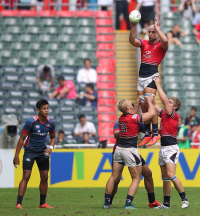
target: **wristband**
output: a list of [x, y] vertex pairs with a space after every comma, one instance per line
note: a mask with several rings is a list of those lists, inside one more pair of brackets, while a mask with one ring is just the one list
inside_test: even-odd
[[54, 147], [53, 146], [49, 146], [49, 147], [52, 151]]

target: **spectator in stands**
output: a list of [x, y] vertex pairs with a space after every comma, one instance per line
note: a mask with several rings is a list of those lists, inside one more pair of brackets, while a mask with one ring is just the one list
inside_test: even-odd
[[97, 0], [99, 6], [101, 6], [101, 10], [103, 11], [107, 11], [109, 6], [113, 6], [111, 5], [115, 2], [112, 0]]
[[66, 79], [62, 76], [61, 77], [60, 75], [58, 79], [59, 85], [56, 89], [49, 97], [49, 99], [51, 99], [55, 97], [57, 98], [55, 99], [65, 99], [63, 98], [70, 99], [76, 99], [76, 90], [74, 84], [71, 80], [64, 80]]
[[19, 4], [18, 9], [23, 10], [30, 10], [31, 8], [31, 4], [30, 0], [18, 0], [18, 2], [20, 5]]
[[[89, 5], [88, 6], [88, 10], [98, 11], [96, 10], [98, 10], [97, 1], [98, 0], [87, 0], [87, 2]], [[96, 5], [95, 6], [95, 4], [96, 4]]]
[[129, 19], [128, 4], [131, 1], [129, 0], [116, 0], [116, 29], [119, 30], [120, 30], [120, 16], [122, 13], [124, 17], [126, 22], [127, 29], [130, 30], [131, 28]]
[[88, 122], [86, 119], [85, 115], [84, 114], [80, 114], [82, 115], [79, 115], [79, 119], [80, 123], [77, 123], [74, 130], [74, 136], [77, 140], [77, 142], [81, 143], [88, 144], [89, 142], [90, 137], [92, 137], [96, 136], [96, 132], [97, 132], [95, 127], [93, 123], [92, 122]]
[[43, 1], [41, 0], [31, 0], [30, 2], [32, 6], [35, 6], [37, 11], [41, 11], [43, 6]]
[[81, 99], [83, 99], [83, 101], [82, 105], [85, 106], [90, 106], [97, 107], [98, 95], [96, 91], [94, 89], [94, 85], [92, 83], [88, 83], [86, 86], [86, 93], [82, 92], [79, 92], [81, 93], [77, 96]]
[[190, 141], [188, 137], [188, 135], [189, 129], [185, 126], [183, 122], [183, 118], [180, 117], [179, 120], [179, 126], [177, 139], [179, 148], [185, 149], [186, 148], [190, 148]]
[[[200, 143], [200, 130], [199, 132], [197, 122], [190, 122], [190, 131], [189, 135], [191, 143]], [[192, 145], [191, 148], [198, 148], [198, 145]]]
[[36, 81], [38, 85], [41, 92], [41, 93], [45, 93], [46, 91], [50, 91], [51, 89], [51, 92], [54, 88], [54, 83], [55, 71], [53, 66], [51, 65], [40, 65], [37, 69], [36, 77]]
[[65, 135], [63, 130], [59, 130], [58, 132], [58, 136], [57, 140], [56, 145], [61, 145], [65, 144]]
[[[143, 32], [146, 33], [148, 32], [148, 26], [154, 24], [155, 13], [155, 11], [157, 16], [159, 13], [158, 3], [157, 0], [139, 0], [137, 1], [136, 10], [139, 10], [141, 13], [141, 22], [144, 27]], [[146, 34], [145, 37], [145, 39], [148, 39], [148, 34]]]
[[178, 11], [182, 13], [182, 17], [185, 19], [192, 21], [194, 16], [196, 12], [196, 8], [195, 1], [193, 0], [182, 0], [182, 1], [178, 9]]
[[181, 41], [178, 39], [181, 37], [183, 37], [187, 35], [184, 30], [182, 30], [178, 24], [175, 24], [172, 29], [172, 30], [166, 33], [166, 35], [168, 39], [168, 43], [169, 45], [174, 44], [179, 45], [182, 49], [182, 45], [183, 46]]
[[77, 76], [77, 82], [80, 83], [96, 83], [97, 81], [97, 74], [96, 70], [95, 70], [89, 66], [91, 66], [91, 60], [89, 59], [85, 59], [84, 62], [84, 68], [80, 69], [79, 70]]
[[196, 123], [194, 124], [198, 126], [199, 124], [200, 126], [200, 118], [196, 116], [197, 108], [195, 107], [191, 107], [190, 111], [190, 115], [187, 117], [186, 116], [185, 123], [186, 126], [190, 126], [190, 123], [192, 122]]
[[200, 22], [198, 23], [197, 23], [193, 30], [193, 34], [196, 36], [196, 40], [197, 44], [200, 44]]
[[195, 16], [193, 20], [192, 21], [192, 25], [194, 26], [198, 24], [199, 22], [200, 24], [200, 6], [198, 6], [198, 11]]

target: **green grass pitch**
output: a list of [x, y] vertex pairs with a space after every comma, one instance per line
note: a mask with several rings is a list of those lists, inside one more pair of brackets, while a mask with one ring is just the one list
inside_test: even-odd
[[[139, 188], [134, 200], [133, 203], [137, 209], [133, 210], [124, 210], [123, 208], [127, 192], [127, 188], [119, 188], [118, 192], [115, 197], [113, 203], [113, 209], [101, 209], [104, 201], [104, 188], [55, 188], [49, 189], [47, 199], [47, 204], [54, 206], [54, 209], [38, 209], [39, 199], [39, 190], [35, 188], [28, 188], [23, 201], [23, 210], [15, 209], [16, 200], [17, 196], [17, 189], [0, 189], [0, 216], [49, 216], [53, 215], [58, 216], [71, 216], [75, 215], [86, 216], [106, 216], [104, 215], [113, 216], [122, 215], [147, 216], [200, 216], [200, 188], [185, 188], [186, 193], [188, 199], [190, 203], [190, 207], [187, 209], [181, 209], [181, 202], [180, 198], [178, 194], [174, 188], [172, 189], [171, 200], [171, 209], [165, 209], [161, 210], [157, 209], [151, 209], [147, 206], [148, 202], [146, 191], [144, 188]], [[159, 201], [163, 201], [162, 188], [155, 188], [156, 197]]]

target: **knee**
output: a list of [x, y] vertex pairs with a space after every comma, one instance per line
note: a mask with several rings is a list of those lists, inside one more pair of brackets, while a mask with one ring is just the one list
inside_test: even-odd
[[30, 178], [30, 174], [24, 174], [23, 176], [23, 180], [27, 182], [28, 182]]
[[174, 173], [170, 172], [167, 173], [169, 179], [171, 179], [175, 176]]
[[43, 175], [41, 177], [41, 181], [45, 181], [45, 183], [48, 179], [48, 174]]
[[147, 172], [143, 173], [144, 178], [149, 179], [153, 178], [152, 177], [152, 171], [149, 169]]
[[147, 112], [148, 111], [147, 108], [146, 102], [142, 102], [141, 105], [142, 112]]

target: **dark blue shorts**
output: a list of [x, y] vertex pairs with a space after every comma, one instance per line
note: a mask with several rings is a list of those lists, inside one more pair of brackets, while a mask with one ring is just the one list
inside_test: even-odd
[[44, 154], [44, 152], [34, 152], [30, 150], [25, 150], [23, 158], [23, 170], [32, 170], [32, 169], [34, 162], [35, 161], [36, 161], [38, 168], [40, 171], [45, 170], [49, 170], [49, 157], [46, 157]]

